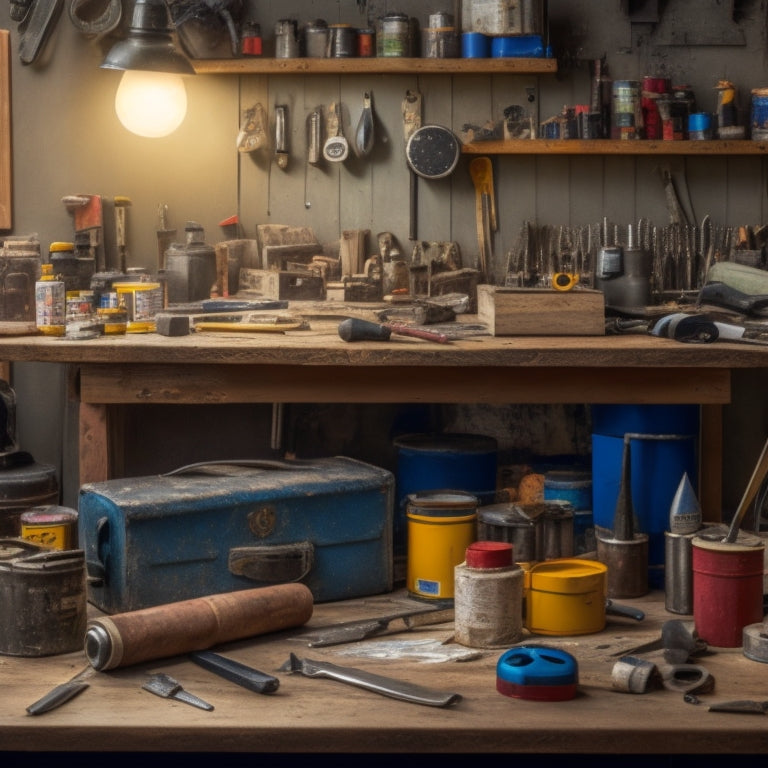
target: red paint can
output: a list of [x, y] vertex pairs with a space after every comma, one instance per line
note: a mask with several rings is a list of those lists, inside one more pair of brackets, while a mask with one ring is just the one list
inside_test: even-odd
[[693, 538], [692, 544], [693, 596], [693, 613], [695, 628], [700, 638], [710, 646], [732, 648], [743, 645], [743, 627], [763, 621], [763, 595], [764, 543], [759, 537], [740, 533], [735, 543], [722, 542], [723, 535], [710, 533]]

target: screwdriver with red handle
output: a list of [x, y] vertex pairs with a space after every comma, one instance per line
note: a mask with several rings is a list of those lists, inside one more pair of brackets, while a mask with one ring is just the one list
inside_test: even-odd
[[348, 318], [341, 322], [338, 327], [339, 336], [345, 341], [349, 342], [360, 341], [389, 341], [392, 334], [408, 336], [441, 343], [447, 343], [449, 339], [445, 334], [411, 327], [404, 324], [395, 323], [381, 324], [359, 318]]

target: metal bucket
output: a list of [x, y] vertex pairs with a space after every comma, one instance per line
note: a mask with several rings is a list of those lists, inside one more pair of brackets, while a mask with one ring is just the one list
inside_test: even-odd
[[83, 648], [87, 621], [86, 576], [84, 552], [80, 550], [53, 550], [22, 539], [0, 539], [0, 612], [6, 619], [0, 623], [0, 653], [13, 656], [34, 657], [74, 652]]

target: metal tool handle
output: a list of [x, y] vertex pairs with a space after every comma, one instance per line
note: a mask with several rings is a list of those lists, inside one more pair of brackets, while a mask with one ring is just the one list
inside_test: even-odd
[[757, 464], [754, 469], [747, 487], [732, 520], [730, 527], [724, 541], [726, 543], [735, 543], [737, 539], [740, 525], [747, 508], [754, 498], [768, 471], [768, 440], [766, 440]]
[[56, 687], [25, 709], [31, 715], [39, 715], [50, 711], [62, 705], [82, 692], [89, 687], [89, 683], [74, 681], [70, 681]]
[[277, 690], [279, 686], [279, 679], [273, 676], [259, 671], [241, 663], [209, 651], [198, 651], [190, 654], [190, 658], [197, 664], [227, 680], [257, 693], [271, 693]]
[[301, 671], [309, 677], [323, 677], [342, 682], [396, 699], [429, 706], [444, 707], [460, 701], [462, 695], [454, 693], [447, 693], [418, 685], [405, 681], [398, 680], [352, 668], [343, 667], [328, 663], [304, 660]]

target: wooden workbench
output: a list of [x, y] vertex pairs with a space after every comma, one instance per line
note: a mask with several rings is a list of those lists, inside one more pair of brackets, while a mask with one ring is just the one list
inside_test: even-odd
[[70, 366], [70, 397], [79, 407], [79, 482], [99, 481], [121, 473], [114, 452], [117, 418], [107, 418], [110, 408], [124, 404], [353, 403], [575, 403], [702, 404], [701, 437], [703, 441], [700, 496], [705, 519], [717, 521], [721, 513], [722, 405], [730, 403], [732, 369], [768, 367], [768, 347], [737, 343], [687, 344], [643, 334], [579, 337], [504, 337], [476, 336], [441, 344], [394, 334], [389, 342], [344, 342], [337, 333], [340, 317], [312, 317], [309, 329], [278, 333], [199, 333], [170, 338], [153, 333], [108, 337], [82, 341], [38, 336], [0, 337], [0, 360], [62, 363]]
[[[506, 648], [491, 650], [468, 649], [452, 642], [453, 622], [326, 648], [309, 648], [301, 633], [351, 619], [385, 615], [404, 607], [424, 607], [402, 591], [338, 603], [317, 604], [306, 626], [215, 647], [214, 651], [278, 677], [281, 686], [274, 694], [260, 695], [228, 682], [181, 656], [93, 674], [85, 691], [56, 710], [37, 716], [27, 715], [26, 707], [88, 665], [83, 652], [42, 658], [0, 657], [0, 749], [7, 751], [151, 752], [328, 753], [398, 752], [407, 753], [710, 754], [764, 754], [768, 749], [768, 732], [764, 715], [709, 712], [709, 704], [739, 699], [765, 700], [768, 667], [744, 656], [740, 649], [709, 649], [709, 655], [693, 659], [715, 677], [714, 691], [699, 696], [699, 705], [686, 703], [681, 692], [655, 688], [639, 695], [613, 689], [611, 676], [616, 660], [642, 643], [660, 639], [663, 621], [692, 618], [666, 613], [661, 592], [621, 602], [644, 610], [643, 621], [608, 615], [603, 632], [571, 637], [524, 636], [520, 643], [545, 645], [569, 652], [578, 662], [578, 696], [568, 701], [546, 702], [509, 698], [496, 691], [496, 663]], [[406, 703], [328, 679], [313, 679], [279, 670], [290, 654], [372, 672], [462, 695], [459, 703], [443, 708]], [[152, 672], [170, 673], [190, 692], [215, 706], [209, 713], [140, 689]], [[642, 658], [664, 665], [662, 650], [643, 653]], [[477, 657], [459, 661], [455, 655], [470, 652]]]

